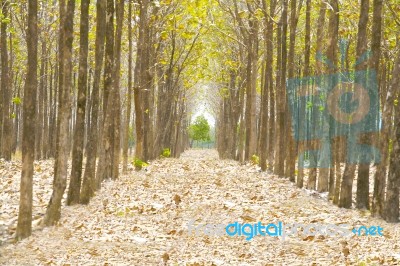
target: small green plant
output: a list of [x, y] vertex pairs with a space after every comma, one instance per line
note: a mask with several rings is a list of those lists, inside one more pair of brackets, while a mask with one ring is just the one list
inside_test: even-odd
[[143, 167], [148, 166], [148, 164], [137, 158], [136, 157], [133, 161], [133, 164], [136, 170], [140, 171]]
[[254, 154], [254, 155], [251, 156], [251, 160], [250, 158], [252, 164], [254, 165], [258, 165], [259, 163], [259, 157], [258, 156]]
[[169, 148], [164, 148], [161, 155], [163, 156], [161, 157], [169, 158], [171, 154], [171, 152]]

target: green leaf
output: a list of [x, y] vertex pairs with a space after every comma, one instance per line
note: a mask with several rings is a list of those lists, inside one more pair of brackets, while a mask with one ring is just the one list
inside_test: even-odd
[[13, 103], [17, 105], [20, 105], [21, 103], [21, 98], [17, 97], [13, 97], [12, 100]]

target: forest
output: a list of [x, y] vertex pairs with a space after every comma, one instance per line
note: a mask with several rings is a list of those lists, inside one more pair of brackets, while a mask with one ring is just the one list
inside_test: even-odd
[[[400, 261], [400, 200], [400, 2], [396, 0], [32, 0], [0, 0], [0, 265], [398, 265]], [[330, 234], [327, 228], [339, 228], [344, 225], [350, 234]], [[239, 225], [254, 225], [254, 232], [237, 226], [234, 231], [229, 231], [236, 220]], [[216, 228], [222, 223], [222, 237], [215, 231], [201, 228]], [[274, 233], [260, 224], [273, 223]], [[278, 238], [278, 224], [282, 239]]]

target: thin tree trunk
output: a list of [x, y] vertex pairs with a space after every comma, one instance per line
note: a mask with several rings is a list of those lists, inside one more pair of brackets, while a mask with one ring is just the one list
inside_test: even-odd
[[119, 163], [121, 148], [121, 115], [120, 88], [120, 80], [121, 58], [121, 47], [122, 35], [124, 12], [124, 0], [119, 0], [117, 4], [116, 15], [116, 24], [117, 22], [116, 30], [115, 43], [114, 58], [115, 62], [114, 77], [113, 79], [114, 83], [114, 87], [113, 91], [114, 95], [113, 107], [114, 133], [114, 145], [112, 161], [112, 178], [117, 179], [119, 175]]
[[[306, 5], [306, 13], [305, 34], [305, 47], [304, 68], [304, 72], [303, 76], [307, 78], [310, 74], [310, 65], [311, 43], [311, 0], [307, 0]], [[303, 165], [300, 165], [300, 160], [298, 160], [298, 174], [296, 182], [297, 187], [302, 188], [304, 183], [304, 169]], [[298, 153], [303, 150], [303, 146], [304, 144], [305, 143], [302, 142], [298, 143]], [[303, 110], [304, 106], [303, 107], [302, 105], [301, 110]]]
[[[395, 135], [393, 141], [393, 148], [392, 153], [390, 157], [390, 162], [387, 185], [387, 192], [385, 204], [385, 213], [384, 217], [387, 222], [399, 222], [399, 199], [400, 177], [400, 103], [394, 106], [395, 112]], [[398, 52], [397, 59], [394, 66], [391, 85], [392, 87], [391, 89], [393, 94], [399, 96], [400, 94], [400, 52]], [[400, 44], [398, 43], [397, 47], [400, 47]]]
[[[292, 129], [292, 117], [290, 113], [289, 105], [285, 104], [287, 119], [286, 118], [287, 135], [288, 143], [286, 147], [286, 155], [287, 155], [285, 171], [285, 176], [287, 176], [291, 182], [295, 182], [295, 175], [296, 153], [296, 144], [294, 139], [294, 135]], [[292, 0], [291, 3], [290, 28], [289, 44], [288, 67], [288, 79], [294, 78], [295, 72], [295, 52], [296, 36], [296, 32], [299, 14], [302, 6], [302, 2], [299, 3], [299, 7], [297, 11], [297, 0]], [[284, 85], [286, 90], [285, 83]]]
[[37, 98], [37, 114], [36, 123], [35, 146], [35, 159], [38, 160], [42, 159], [42, 142], [43, 126], [44, 114], [43, 110], [44, 104], [43, 98], [44, 90], [44, 71], [45, 65], [44, 61], [45, 53], [45, 47], [44, 40], [42, 40], [41, 43], [42, 48], [41, 51], [40, 61], [39, 84]]
[[277, 108], [277, 146], [275, 158], [275, 164], [274, 173], [282, 177], [284, 176], [285, 150], [285, 130], [285, 118], [286, 90], [285, 86], [286, 82], [287, 49], [286, 40], [287, 42], [287, 10], [288, 2], [287, 0], [283, 0], [283, 9], [280, 21], [278, 27], [278, 51], [279, 49], [278, 58], [278, 69], [279, 74], [277, 80], [277, 86], [280, 91], [280, 95]]
[[28, 27], [27, 36], [28, 66], [24, 90], [23, 112], [24, 110], [23, 119], [22, 154], [22, 168], [20, 188], [20, 196], [18, 220], [16, 234], [17, 241], [30, 236], [32, 231], [32, 204], [33, 198], [32, 194], [33, 186], [33, 171], [35, 130], [36, 95], [37, 89], [37, 55], [38, 33], [38, 28], [37, 11], [38, 7], [37, 0], [28, 0], [28, 19], [27, 23]]
[[11, 106], [11, 99], [12, 91], [9, 80], [10, 76], [9, 70], [7, 36], [7, 25], [8, 23], [3, 20], [8, 17], [9, 1], [2, 1], [2, 11], [3, 19], [1, 25], [1, 87], [3, 94], [3, 107], [2, 114], [3, 118], [2, 127], [2, 156], [5, 160], [9, 161], [11, 160], [12, 146], [12, 123], [10, 110]]
[[131, 103], [132, 103], [132, 20], [131, 22], [132, 16], [132, 1], [129, 1], [128, 12], [128, 68], [128, 81], [127, 106], [126, 115], [124, 140], [123, 151], [123, 172], [125, 173], [127, 172], [128, 156], [129, 141], [130, 137], [129, 135], [130, 131]]
[[[73, 32], [73, 21], [75, 5], [75, 0], [68, 0], [67, 6], [63, 5], [60, 6], [61, 13], [60, 16], [65, 18], [60, 20], [62, 26], [63, 38], [63, 45], [60, 47], [63, 51], [62, 61], [60, 62], [63, 67], [63, 77], [62, 86], [60, 87], [59, 96], [58, 125], [58, 130], [57, 155], [55, 159], [55, 166], [53, 188], [53, 192], [49, 202], [43, 222], [47, 226], [53, 225], [58, 222], [61, 216], [61, 202], [66, 186], [69, 149], [69, 124], [71, 116], [71, 96], [70, 96], [72, 88], [72, 54]], [[65, 12], [65, 15], [61, 14]]]
[[[357, 189], [356, 198], [356, 207], [360, 209], [369, 209], [369, 169], [370, 163], [360, 163], [358, 167]], [[359, 23], [358, 26], [358, 34], [356, 54], [356, 58], [360, 58], [367, 49], [367, 28], [368, 22], [369, 4], [369, 0], [362, 0], [361, 2]], [[369, 138], [367, 134], [363, 134], [360, 139], [361, 144], [367, 144]], [[356, 66], [356, 71], [363, 70], [367, 70], [368, 65], [365, 63]], [[359, 83], [359, 81], [355, 79], [355, 83]], [[358, 75], [355, 76], [358, 77]]]
[[80, 46], [79, 65], [78, 88], [77, 108], [75, 126], [74, 138], [72, 152], [72, 166], [67, 201], [67, 205], [71, 205], [78, 204], [80, 200], [80, 194], [82, 170], [82, 166], [85, 122], [86, 102], [88, 67], [88, 42], [89, 20], [89, 6], [90, 0], [81, 0], [80, 35]]
[[105, 58], [104, 81], [103, 110], [103, 117], [104, 121], [102, 126], [103, 130], [102, 137], [102, 145], [100, 151], [96, 177], [97, 187], [100, 188], [101, 182], [104, 180], [112, 177], [112, 153], [114, 146], [114, 140], [113, 136], [114, 122], [112, 116], [112, 112], [113, 108], [112, 104], [114, 99], [113, 86], [113, 80], [114, 76], [113, 72], [114, 68], [114, 0], [107, 0], [106, 31]]
[[[388, 137], [389, 135], [388, 126], [390, 122], [389, 118], [391, 113], [392, 105], [388, 105], [394, 95], [388, 92], [386, 97], [386, 101], [383, 107], [383, 112], [382, 116], [383, 126], [379, 136], [379, 143], [381, 154], [381, 161], [377, 166], [374, 178], [374, 189], [372, 205], [372, 215], [384, 217], [384, 211], [385, 193], [386, 181], [387, 163]], [[370, 63], [370, 67], [379, 75], [379, 64], [382, 29], [382, 19], [383, 0], [373, 0], [373, 9], [372, 32], [371, 49], [373, 54]], [[382, 88], [378, 86], [380, 93]]]
[[86, 156], [86, 163], [80, 198], [80, 202], [83, 204], [88, 204], [90, 199], [94, 194], [97, 187], [96, 182], [95, 173], [97, 150], [98, 136], [100, 89], [100, 81], [103, 63], [105, 34], [106, 22], [105, 18], [106, 14], [106, 0], [97, 0], [96, 9], [97, 18], [96, 25], [95, 57], [95, 68], [93, 82], [91, 114], [91, 125], [88, 131], [88, 142]]

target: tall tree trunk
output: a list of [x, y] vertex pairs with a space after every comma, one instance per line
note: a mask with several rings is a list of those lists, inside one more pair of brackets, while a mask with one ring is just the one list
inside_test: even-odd
[[61, 12], [60, 16], [65, 18], [60, 20], [62, 26], [63, 38], [63, 45], [60, 47], [63, 51], [63, 55], [61, 63], [63, 67], [63, 78], [62, 85], [60, 88], [59, 95], [58, 126], [58, 130], [57, 155], [55, 159], [55, 166], [53, 188], [53, 192], [49, 202], [43, 222], [48, 226], [54, 225], [61, 218], [61, 202], [66, 186], [69, 149], [69, 124], [71, 116], [71, 96], [70, 96], [72, 88], [72, 54], [73, 32], [73, 21], [75, 5], [75, 0], [68, 0], [67, 6], [66, 4], [61, 2], [60, 10]]
[[[326, 5], [325, 1], [321, 1], [320, 4], [319, 15], [317, 25], [317, 34], [316, 53], [322, 53], [323, 43], [325, 33], [324, 29], [325, 25], [326, 9]], [[315, 189], [316, 185], [317, 173], [317, 167], [312, 167], [309, 171], [309, 175], [307, 185], [307, 189]], [[315, 128], [315, 123], [317, 123], [316, 119], [313, 119], [317, 116], [314, 112], [311, 117], [312, 117], [310, 126], [313, 131]], [[322, 64], [319, 62], [317, 62], [316, 69], [316, 74], [321, 76], [322, 72]], [[315, 141], [308, 140], [307, 141], [310, 145], [312, 150], [317, 150], [317, 146]], [[316, 164], [317, 159], [315, 155], [311, 153], [309, 160]], [[310, 90], [312, 95], [314, 95], [314, 87], [312, 87], [307, 89]]]
[[120, 80], [121, 58], [121, 47], [122, 35], [124, 12], [124, 0], [119, 0], [117, 4], [116, 15], [116, 30], [115, 43], [114, 58], [115, 62], [114, 77], [113, 79], [114, 83], [114, 87], [113, 91], [114, 95], [113, 104], [113, 110], [114, 132], [114, 146], [112, 160], [112, 178], [117, 179], [119, 175], [119, 163], [121, 148], [121, 113], [120, 88]]
[[132, 92], [132, 20], [132, 1], [129, 1], [128, 12], [128, 81], [127, 104], [125, 124], [124, 142], [123, 147], [123, 172], [125, 173], [127, 172], [128, 156], [128, 152], [130, 135], [130, 120], [131, 114]]
[[246, 161], [250, 159], [252, 155], [255, 155], [257, 147], [257, 135], [256, 120], [257, 116], [256, 111], [256, 95], [257, 73], [257, 65], [258, 43], [258, 23], [254, 20], [249, 20], [249, 24], [248, 45], [247, 66], [246, 89], [246, 140], [245, 159]]
[[[289, 105], [285, 104], [286, 113], [287, 117], [286, 121], [287, 135], [288, 143], [286, 146], [286, 155], [287, 155], [285, 171], [285, 176], [289, 177], [289, 180], [293, 182], [295, 181], [295, 173], [296, 151], [296, 144], [294, 138], [294, 133], [292, 130], [292, 117], [290, 113]], [[296, 32], [299, 14], [302, 6], [302, 0], [299, 4], [298, 11], [297, 8], [297, 0], [292, 0], [291, 3], [290, 26], [289, 46], [288, 65], [288, 78], [294, 78], [295, 74], [295, 52], [296, 36]], [[286, 82], [284, 85], [286, 90]]]
[[100, 89], [100, 81], [103, 63], [104, 53], [105, 30], [106, 26], [106, 0], [97, 0], [96, 7], [96, 15], [97, 19], [96, 24], [95, 57], [95, 66], [93, 82], [93, 88], [91, 98], [92, 98], [91, 115], [91, 125], [88, 131], [88, 140], [86, 156], [86, 163], [80, 198], [80, 202], [83, 204], [88, 204], [91, 197], [93, 196], [97, 186], [96, 184], [95, 173], [97, 150], [98, 136]]
[[[145, 122], [144, 121], [145, 103], [144, 99], [146, 95], [145, 94], [144, 80], [146, 76], [147, 71], [146, 66], [146, 53], [146, 46], [145, 42], [148, 29], [147, 20], [148, 7], [149, 1], [147, 0], [143, 0], [140, 4], [139, 27], [139, 36], [138, 38], [136, 63], [134, 75], [134, 93], [135, 115], [136, 136], [135, 157], [142, 160], [145, 160], [146, 154], [145, 150], [144, 126]], [[171, 79], [170, 75], [167, 76]]]
[[23, 239], [31, 235], [32, 227], [32, 204], [33, 198], [32, 194], [33, 186], [33, 172], [35, 129], [36, 97], [37, 89], [37, 55], [38, 33], [38, 26], [37, 11], [38, 7], [37, 0], [28, 0], [28, 19], [27, 23], [28, 27], [27, 36], [28, 66], [24, 90], [23, 113], [23, 126], [22, 147], [22, 168], [20, 188], [20, 198], [18, 220], [16, 234], [17, 241]]
[[79, 65], [78, 88], [77, 108], [75, 126], [74, 138], [72, 152], [72, 166], [67, 201], [67, 205], [71, 205], [78, 204], [80, 200], [81, 176], [82, 174], [82, 166], [85, 122], [86, 102], [88, 67], [88, 42], [89, 20], [89, 6], [90, 0], [81, 0], [80, 35], [80, 46]]
[[[400, 105], [399, 103], [394, 107], [395, 111], [395, 135], [393, 141], [393, 149], [390, 158], [390, 163], [387, 184], [387, 192], [385, 204], [385, 212], [384, 217], [387, 222], [399, 222], [399, 200], [400, 178]], [[397, 58], [394, 66], [391, 85], [391, 91], [396, 97], [400, 96], [400, 52], [398, 52]], [[399, 41], [397, 47], [400, 48], [400, 45]]]
[[[304, 67], [304, 71], [303, 76], [307, 78], [310, 74], [310, 65], [311, 43], [311, 0], [307, 0], [306, 3], [306, 12], [305, 33], [305, 42]], [[296, 182], [297, 187], [302, 188], [304, 183], [304, 167], [300, 164], [300, 160], [298, 160], [298, 174]], [[304, 143], [298, 143], [298, 152], [303, 150], [303, 147]], [[305, 106], [301, 106], [301, 111], [304, 107]]]
[[267, 56], [267, 62], [269, 62], [270, 69], [268, 74], [267, 81], [268, 85], [269, 101], [270, 101], [269, 106], [269, 123], [268, 128], [269, 126], [268, 139], [268, 161], [270, 170], [273, 170], [274, 150], [276, 138], [275, 140], [276, 133], [275, 130], [276, 128], [275, 113], [275, 89], [273, 77], [273, 52], [274, 48], [273, 19], [271, 19], [275, 16], [276, 0], [270, 0], [270, 8], [269, 19], [267, 25], [268, 32], [271, 32], [270, 37], [267, 43], [267, 49], [271, 52]]
[[102, 146], [100, 151], [96, 177], [97, 187], [100, 188], [101, 182], [104, 180], [112, 177], [112, 153], [114, 146], [114, 123], [112, 115], [113, 107], [112, 103], [115, 95], [113, 92], [113, 80], [114, 76], [113, 72], [114, 68], [114, 0], [107, 0], [106, 30], [105, 58], [104, 81], [103, 110], [103, 120]]
[[[323, 134], [321, 142], [322, 149], [320, 157], [321, 163], [329, 165], [329, 168], [325, 167], [321, 167], [319, 171], [318, 184], [318, 191], [322, 192], [324, 191], [328, 191], [329, 179], [330, 168], [333, 168], [332, 159], [333, 158], [332, 154], [330, 130], [330, 121], [323, 118]], [[327, 50], [327, 56], [329, 60], [333, 63], [334, 68], [338, 67], [337, 66], [337, 55], [339, 23], [339, 4], [337, 0], [331, 0], [330, 3], [333, 9], [331, 11], [329, 19], [329, 42]], [[337, 69], [330, 69], [327, 73], [332, 73]], [[330, 162], [324, 162], [328, 160]]]
[[3, 1], [1, 2], [2, 8], [3, 19], [1, 23], [1, 83], [1, 87], [3, 99], [3, 107], [2, 114], [3, 118], [2, 129], [2, 157], [7, 161], [11, 160], [12, 146], [12, 123], [10, 110], [11, 106], [11, 99], [12, 91], [10, 82], [9, 77], [10, 79], [8, 56], [7, 33], [7, 23], [4, 19], [8, 17], [9, 1]]
[[[358, 169], [357, 187], [356, 200], [356, 207], [360, 209], [369, 209], [369, 169], [370, 163], [360, 163]], [[368, 22], [369, 4], [369, 0], [362, 0], [361, 2], [359, 23], [358, 26], [358, 35], [356, 53], [356, 59], [360, 58], [367, 49], [367, 28]], [[368, 65], [365, 62], [356, 66], [356, 71], [363, 70], [367, 70]], [[362, 134], [360, 140], [362, 144], [367, 144], [369, 138], [366, 134]], [[359, 83], [359, 81], [355, 79], [355, 83]], [[358, 77], [358, 75], [355, 76]]]
[[280, 51], [278, 54], [278, 71], [279, 73], [277, 81], [277, 86], [280, 91], [280, 95], [277, 108], [277, 146], [275, 158], [275, 165], [274, 172], [278, 175], [282, 177], [284, 176], [285, 150], [285, 130], [285, 120], [286, 90], [285, 86], [286, 82], [287, 49], [287, 16], [288, 2], [287, 0], [283, 0], [283, 9], [280, 22], [279, 23], [280, 31], [278, 28], [278, 48]]
[[[387, 162], [388, 158], [387, 154], [389, 134], [388, 126], [390, 122], [390, 117], [392, 106], [388, 104], [392, 99], [388, 99], [394, 96], [387, 92], [387, 96], [382, 96], [387, 98], [385, 103], [383, 106], [383, 112], [382, 116], [383, 126], [379, 136], [379, 143], [381, 154], [381, 161], [377, 166], [374, 178], [374, 189], [372, 205], [372, 215], [384, 217], [385, 188], [386, 183]], [[372, 32], [371, 49], [373, 54], [369, 66], [379, 74], [379, 65], [381, 41], [382, 29], [382, 18], [383, 0], [373, 0], [373, 9]], [[382, 88], [378, 85], [380, 93]]]
[[36, 123], [35, 146], [35, 159], [38, 160], [42, 159], [42, 140], [43, 128], [44, 114], [43, 110], [44, 106], [43, 96], [44, 92], [44, 82], [45, 76], [44, 78], [45, 58], [44, 60], [45, 54], [45, 47], [44, 40], [42, 40], [41, 43], [42, 48], [41, 51], [40, 61], [39, 84], [37, 98], [37, 112]]
[[[269, 95], [268, 91], [269, 85], [270, 72], [272, 68], [269, 60], [271, 56], [272, 51], [268, 50], [269, 46], [268, 44], [271, 40], [272, 32], [269, 24], [271, 19], [265, 14], [265, 19], [266, 29], [264, 35], [264, 46], [266, 54], [266, 59], [264, 63], [264, 72], [261, 74], [264, 75], [264, 79], [262, 89], [262, 98], [260, 110], [261, 125], [260, 138], [260, 166], [263, 172], [267, 170], [268, 138], [268, 130], [269, 120], [268, 122], [269, 101], [268, 97]], [[266, 0], [262, 1], [264, 11], [267, 15], [267, 5]]]

